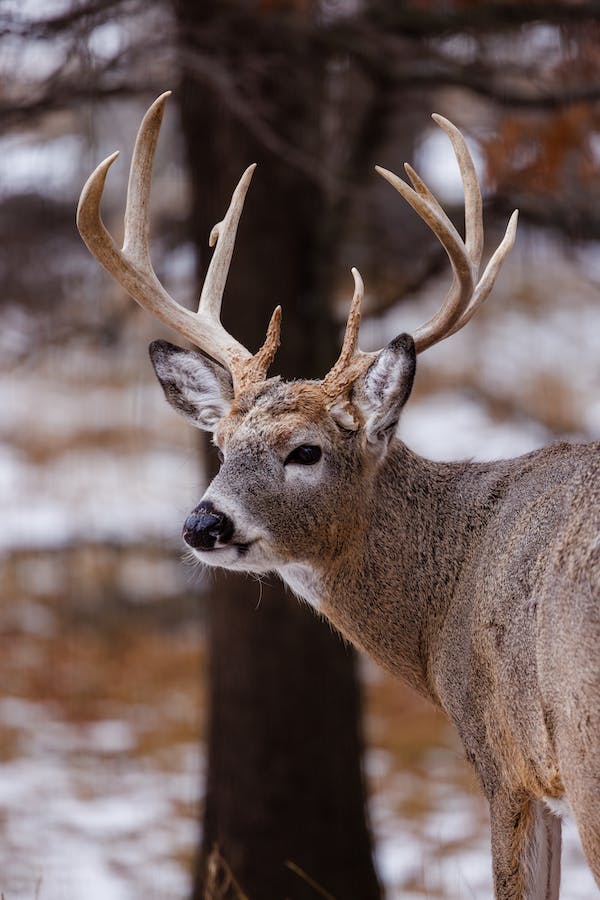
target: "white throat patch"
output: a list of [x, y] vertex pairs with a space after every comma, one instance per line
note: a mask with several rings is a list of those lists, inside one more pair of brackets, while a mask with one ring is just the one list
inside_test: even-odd
[[319, 577], [309, 565], [298, 563], [292, 563], [278, 567], [276, 571], [288, 587], [301, 599], [302, 599], [318, 611], [321, 609], [322, 589]]

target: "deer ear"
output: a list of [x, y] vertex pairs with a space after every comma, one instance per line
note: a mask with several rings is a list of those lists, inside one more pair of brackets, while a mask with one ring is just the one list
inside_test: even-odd
[[149, 348], [150, 357], [157, 376], [168, 402], [197, 427], [209, 431], [213, 430], [220, 419], [228, 413], [233, 397], [233, 387], [231, 377], [225, 369], [197, 352], [180, 348], [166, 341], [153, 341]]
[[353, 400], [358, 406], [364, 418], [364, 427], [367, 439], [372, 444], [388, 443], [396, 428], [401, 411], [411, 392], [416, 368], [416, 354], [413, 338], [407, 334], [401, 334], [389, 343], [380, 353], [362, 378], [355, 383]]

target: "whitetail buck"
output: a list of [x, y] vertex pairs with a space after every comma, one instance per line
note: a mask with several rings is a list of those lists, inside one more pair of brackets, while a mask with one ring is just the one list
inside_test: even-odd
[[106, 174], [116, 154], [98, 166], [83, 189], [78, 212], [78, 227], [90, 250], [135, 300], [198, 346], [208, 357], [158, 340], [150, 346], [152, 360], [168, 401], [196, 426], [211, 431], [222, 456], [222, 468], [184, 525], [184, 539], [205, 565], [258, 573], [275, 572], [300, 596], [331, 621], [352, 642], [446, 711], [456, 726], [490, 804], [495, 892], [502, 899], [553, 900], [559, 892], [561, 828], [558, 812], [571, 806], [588, 862], [600, 885], [600, 445], [557, 444], [515, 459], [486, 463], [433, 463], [414, 454], [394, 434], [412, 385], [417, 354], [463, 327], [487, 296], [516, 235], [516, 213], [512, 215], [505, 237], [478, 281], [483, 242], [480, 187], [464, 139], [450, 121], [434, 117], [453, 143], [465, 189], [466, 235], [464, 243], [432, 194], [410, 167], [406, 167], [414, 189], [386, 170], [378, 169], [427, 223], [447, 251], [454, 273], [453, 285], [439, 312], [412, 337], [403, 333], [379, 352], [363, 353], [357, 347], [362, 281], [354, 269], [355, 291], [339, 360], [322, 381], [285, 381], [265, 377], [279, 343], [280, 308], [274, 311], [263, 347], [254, 355], [227, 333], [220, 322], [220, 307], [238, 222], [254, 166], [243, 174], [224, 220], [214, 227], [209, 242], [216, 246], [196, 314], [180, 306], [165, 292], [152, 269], [148, 248], [148, 209], [152, 162], [167, 93], [151, 106], [139, 130], [130, 174], [123, 250], [118, 249], [100, 220], [99, 206]]

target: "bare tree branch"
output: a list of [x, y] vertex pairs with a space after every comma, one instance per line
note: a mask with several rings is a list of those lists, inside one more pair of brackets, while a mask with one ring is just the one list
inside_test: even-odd
[[382, 4], [361, 13], [338, 19], [327, 30], [331, 33], [336, 32], [342, 41], [345, 33], [357, 33], [367, 28], [379, 30], [384, 34], [395, 33], [409, 38], [441, 36], [462, 33], [482, 33], [516, 29], [528, 24], [539, 22], [555, 25], [597, 22], [600, 15], [600, 0], [557, 0], [550, 2], [543, 0], [532, 0], [525, 2], [518, 0], [505, 0], [505, 2], [490, 2], [457, 6], [453, 8], [450, 4], [439, 4], [421, 8], [407, 4]]
[[127, 15], [143, 8], [142, 0], [88, 0], [88, 2], [76, 3], [66, 12], [56, 16], [38, 19], [7, 13], [0, 15], [0, 37], [15, 36], [30, 39], [47, 39], [66, 32], [70, 32], [78, 25], [94, 18], [106, 19], [118, 10], [122, 14], [126, 13], [123, 7], [127, 6]]

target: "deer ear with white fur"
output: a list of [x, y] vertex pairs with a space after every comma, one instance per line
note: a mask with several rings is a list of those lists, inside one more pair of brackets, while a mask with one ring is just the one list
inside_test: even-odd
[[218, 421], [228, 413], [233, 397], [233, 386], [231, 376], [223, 367], [194, 351], [183, 349], [166, 341], [155, 341], [150, 344], [149, 351], [152, 363], [167, 400], [175, 409], [183, 415], [195, 426], [204, 430], [213, 431]]
[[390, 342], [379, 354], [365, 374], [355, 383], [353, 391], [353, 401], [359, 408], [364, 419], [364, 426], [367, 439], [372, 444], [387, 443], [395, 431], [401, 411], [411, 392], [416, 368], [416, 353], [413, 339], [409, 334], [403, 333]]

